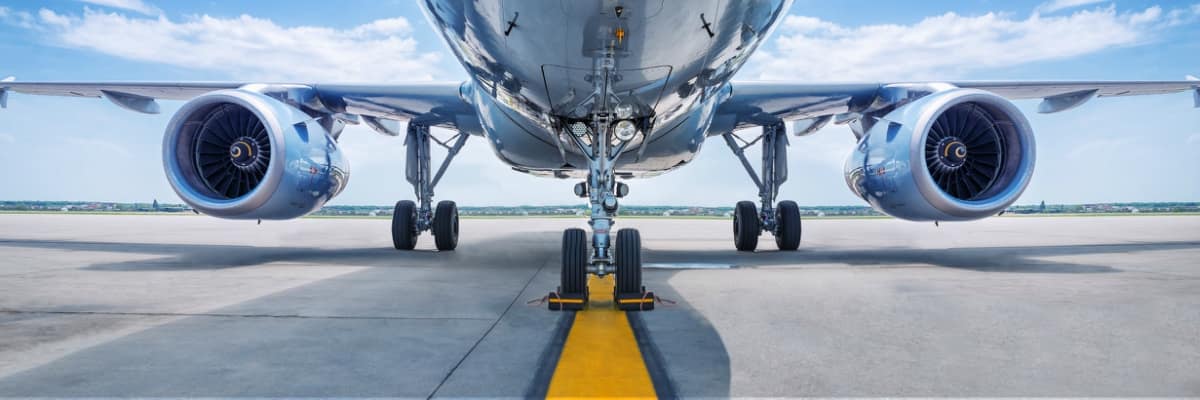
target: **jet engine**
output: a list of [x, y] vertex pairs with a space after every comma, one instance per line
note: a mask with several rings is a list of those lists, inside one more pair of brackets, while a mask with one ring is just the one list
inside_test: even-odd
[[164, 166], [168, 181], [181, 199], [201, 213], [228, 219], [291, 219], [313, 212], [342, 191], [348, 181], [348, 169], [335, 140], [317, 120], [291, 104], [257, 92], [239, 89], [212, 92], [189, 101], [173, 116], [165, 133], [163, 147]]
[[902, 219], [918, 221], [958, 221], [980, 219], [1000, 213], [1013, 203], [1028, 185], [1034, 168], [1035, 146], [1032, 130], [1023, 114], [1008, 100], [986, 91], [954, 88], [936, 92], [895, 108], [881, 118], [874, 119], [845, 164], [845, 177], [851, 190], [881, 212]]

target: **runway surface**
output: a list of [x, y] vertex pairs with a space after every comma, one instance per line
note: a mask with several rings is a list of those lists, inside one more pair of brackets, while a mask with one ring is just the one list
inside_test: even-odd
[[[392, 251], [387, 220], [306, 219], [286, 222], [232, 222], [194, 216], [0, 215], [0, 396], [287, 396], [516, 397], [546, 393], [573, 316], [526, 303], [556, 288], [561, 230], [585, 224], [581, 219], [463, 219], [459, 251], [438, 254], [424, 235], [416, 252]], [[888, 220], [806, 220], [800, 252], [735, 253], [729, 221], [620, 219], [617, 226], [641, 229], [645, 262], [668, 268], [645, 270], [645, 286], [677, 304], [629, 317], [659, 395], [691, 397], [724, 396], [1199, 396], [1200, 386], [1200, 217], [999, 218], [964, 224], [922, 224]], [[771, 236], [764, 236], [759, 248], [773, 248]]]

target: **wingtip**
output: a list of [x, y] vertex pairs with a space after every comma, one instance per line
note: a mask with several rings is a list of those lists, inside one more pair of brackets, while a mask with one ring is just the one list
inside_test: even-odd
[[[6, 109], [7, 105], [8, 95], [9, 91], [7, 87], [0, 86], [0, 109]], [[14, 76], [8, 76], [0, 80], [0, 83], [12, 82], [16, 80]]]
[[[6, 109], [9, 91], [7, 87], [0, 86], [0, 109]], [[15, 80], [15, 77], [9, 76], [3, 79], [0, 79], [0, 83], [7, 82], [11, 82]]]

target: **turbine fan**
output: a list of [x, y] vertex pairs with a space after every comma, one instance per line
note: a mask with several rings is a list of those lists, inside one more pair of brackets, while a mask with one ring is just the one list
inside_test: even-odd
[[258, 186], [265, 177], [271, 156], [271, 145], [266, 128], [253, 111], [232, 104], [223, 104], [215, 108], [203, 119], [193, 150], [196, 168], [205, 185], [213, 192], [228, 199], [234, 199], [244, 196]]
[[975, 103], [964, 103], [951, 108], [938, 117], [931, 128], [925, 142], [925, 154], [927, 168], [937, 186], [946, 193], [960, 200], [974, 200], [979, 198], [991, 188], [1001, 174], [1006, 144], [995, 117]]

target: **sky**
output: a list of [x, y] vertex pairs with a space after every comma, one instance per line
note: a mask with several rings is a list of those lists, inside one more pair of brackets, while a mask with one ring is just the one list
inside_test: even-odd
[[[0, 0], [0, 78], [11, 75], [22, 81], [194, 81], [199, 80], [334, 82], [462, 81], [466, 75], [414, 2], [395, 0], [294, 1]], [[1200, 71], [1200, 4], [1187, 1], [1100, 1], [1090, 0], [998, 1], [844, 2], [797, 0], [781, 25], [735, 78], [801, 81], [1022, 80], [1181, 80]], [[1038, 159], [1033, 181], [1017, 204], [1158, 201], [1200, 201], [1200, 110], [1192, 108], [1191, 94], [1095, 100], [1076, 110], [1050, 115], [1036, 114], [1037, 101], [1020, 101], [1036, 133]], [[161, 144], [163, 129], [181, 102], [162, 102], [162, 115], [128, 113], [104, 100], [10, 95], [8, 110], [0, 110], [0, 200], [178, 201], [162, 173]], [[484, 140], [472, 138], [439, 185], [436, 196], [466, 205], [541, 205], [582, 203], [572, 193], [573, 182], [518, 174], [496, 159]], [[756, 189], [720, 139], [706, 142], [693, 164], [656, 178], [631, 181], [626, 204], [725, 206], [756, 197]], [[807, 205], [862, 205], [845, 186], [842, 164], [856, 142], [847, 128], [833, 125], [812, 136], [791, 139], [790, 176], [779, 197]], [[350, 127], [339, 139], [352, 167], [349, 187], [330, 204], [386, 204], [415, 197], [403, 177], [403, 140], [381, 136], [364, 127]]]

